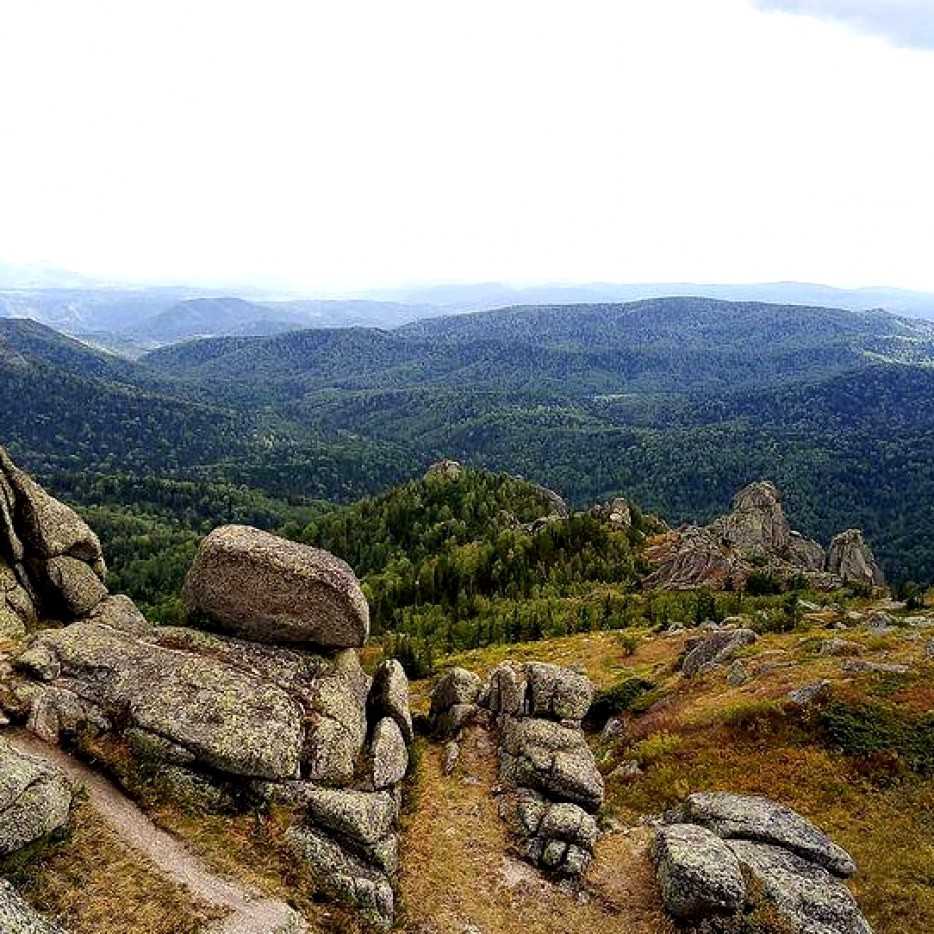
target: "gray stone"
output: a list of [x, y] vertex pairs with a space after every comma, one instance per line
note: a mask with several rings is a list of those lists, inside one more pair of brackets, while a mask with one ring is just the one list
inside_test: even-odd
[[62, 603], [68, 612], [74, 617], [84, 616], [100, 603], [107, 594], [107, 589], [89, 565], [73, 557], [63, 555], [50, 559], [46, 564], [46, 574], [50, 585], [57, 592]]
[[270, 778], [293, 778], [298, 775], [304, 734], [303, 713], [298, 703], [280, 687], [214, 659], [172, 650], [138, 641], [103, 625], [79, 622], [61, 629], [41, 631], [30, 653], [47, 650], [54, 658], [70, 688], [109, 717], [159, 735], [190, 751], [201, 764], [234, 774]]
[[820, 648], [820, 655], [826, 656], [859, 655], [862, 651], [862, 645], [855, 641], [839, 638], [832, 638], [823, 642]]
[[500, 769], [501, 777], [515, 785], [534, 788], [560, 800], [572, 801], [589, 810], [597, 810], [603, 802], [604, 783], [581, 730], [564, 726], [555, 722], [537, 719], [510, 719], [504, 725], [501, 738]]
[[737, 550], [746, 555], [756, 555], [781, 550], [787, 547], [790, 537], [790, 528], [781, 506], [781, 494], [775, 485], [769, 481], [758, 481], [747, 485], [734, 496], [732, 512], [718, 520], [713, 526], [725, 547]]
[[744, 685], [750, 678], [750, 674], [741, 660], [735, 660], [727, 672], [727, 682], [734, 687]]
[[0, 879], [0, 930], [5, 934], [66, 934], [63, 928], [36, 912], [16, 891], [8, 881]]
[[558, 839], [591, 850], [596, 842], [598, 831], [595, 818], [578, 806], [567, 802], [561, 802], [547, 807], [535, 832], [548, 839]]
[[305, 728], [301, 756], [306, 778], [337, 787], [353, 782], [356, 763], [363, 749], [366, 737], [366, 703], [371, 682], [361, 668], [357, 652], [349, 649], [330, 654], [318, 654], [295, 647], [271, 646], [180, 627], [157, 627], [149, 639], [161, 646], [206, 656], [242, 672], [254, 681], [275, 684], [299, 702], [305, 713]]
[[285, 843], [295, 856], [309, 866], [323, 893], [336, 898], [354, 907], [373, 923], [387, 929], [391, 927], [394, 914], [394, 899], [392, 887], [386, 874], [345, 849], [326, 835], [309, 826], [296, 826], [288, 829], [284, 835]]
[[541, 717], [549, 717], [560, 720], [580, 720], [586, 715], [591, 703], [593, 692], [593, 687], [589, 679], [572, 669], [544, 663], [528, 663], [525, 667], [526, 680], [531, 692], [531, 715]]
[[541, 862], [546, 868], [555, 869], [561, 864], [564, 859], [568, 846], [566, 842], [560, 840], [550, 839], [544, 845], [541, 857]]
[[82, 729], [92, 734], [98, 734], [111, 729], [111, 722], [96, 705], [83, 699], [75, 691], [62, 687], [52, 685], [44, 687], [32, 698], [27, 721], [27, 728], [48, 743], [54, 744], [59, 742], [63, 734], [73, 737]]
[[883, 586], [885, 582], [883, 573], [875, 560], [871, 550], [864, 540], [862, 532], [856, 529], [850, 529], [835, 536], [831, 543], [828, 555], [828, 570], [839, 577], [846, 583], [862, 583], [874, 586]]
[[757, 635], [752, 629], [717, 630], [711, 633], [687, 653], [682, 663], [682, 672], [688, 677], [698, 673], [703, 666], [722, 664], [731, 659], [740, 649], [757, 641]]
[[376, 723], [370, 743], [369, 751], [372, 767], [373, 783], [374, 789], [383, 789], [401, 782], [407, 771], [409, 759], [405, 741], [397, 723], [393, 718], [386, 716]]
[[521, 716], [524, 712], [527, 688], [525, 669], [516, 667], [507, 663], [502, 663], [490, 672], [486, 701], [492, 715]]
[[726, 841], [741, 866], [753, 877], [765, 899], [773, 904], [795, 934], [872, 934], [871, 929], [846, 886], [836, 877], [820, 866], [776, 846], [739, 839]]
[[799, 707], [805, 707], [828, 696], [831, 692], [832, 686], [832, 682], [826, 679], [822, 679], [804, 685], [790, 692], [786, 695], [786, 699], [792, 704]]
[[849, 877], [855, 873], [856, 867], [850, 855], [810, 822], [792, 810], [761, 796], [748, 796], [725, 793], [694, 793], [689, 796], [677, 811], [673, 822], [699, 824], [725, 839], [738, 838], [780, 846], [842, 877]]
[[64, 774], [46, 763], [18, 752], [0, 738], [0, 856], [6, 856], [26, 845], [41, 839], [64, 826], [68, 821], [73, 795], [71, 786]]
[[385, 716], [391, 716], [396, 722], [406, 743], [411, 742], [414, 736], [408, 693], [409, 689], [408, 680], [400, 663], [395, 659], [388, 659], [381, 662], [374, 672], [368, 705], [371, 718], [376, 719]]
[[146, 619], [130, 598], [122, 594], [106, 596], [88, 615], [88, 621], [98, 623], [129, 634], [142, 636], [147, 634], [153, 630], [153, 624]]
[[[806, 538], [797, 532], [791, 531], [786, 547], [784, 557], [793, 565], [808, 571], [819, 572], [824, 570], [826, 563], [826, 554], [823, 548], [818, 542]], [[815, 604], [802, 604], [802, 609], [813, 610], [819, 609]]]
[[190, 612], [206, 614], [214, 624], [240, 636], [262, 642], [300, 642], [335, 648], [363, 646], [370, 630], [368, 605], [351, 567], [328, 552], [286, 540], [254, 528], [232, 525], [215, 529], [202, 542], [185, 582], [183, 595]]
[[61, 674], [61, 665], [55, 652], [40, 641], [32, 644], [15, 659], [15, 665], [17, 669], [26, 672], [43, 681], [50, 682]]
[[0, 446], [0, 468], [16, 501], [20, 520], [19, 537], [27, 550], [44, 559], [67, 555], [91, 564], [103, 579], [105, 570], [99, 539], [74, 510], [52, 497], [28, 476], [16, 468], [4, 449]]
[[894, 663], [883, 663], [857, 658], [848, 658], [843, 660], [841, 667], [844, 672], [856, 674], [865, 673], [896, 674], [907, 674], [911, 669], [906, 665]]
[[712, 832], [702, 827], [690, 824], [676, 824], [657, 829], [652, 850], [662, 900], [669, 914], [680, 920], [699, 920], [711, 914], [736, 912], [744, 904], [746, 889], [739, 863], [727, 844]]
[[475, 674], [463, 668], [455, 667], [446, 672], [435, 685], [431, 694], [430, 717], [434, 719], [456, 705], [471, 705], [476, 704], [481, 688], [481, 679]]
[[435, 719], [434, 724], [434, 732], [439, 738], [456, 737], [464, 727], [474, 721], [480, 709], [474, 704], [455, 704]]
[[393, 796], [385, 792], [369, 792], [340, 789], [321, 788], [309, 785], [304, 798], [304, 802], [309, 819], [318, 826], [340, 835], [365, 847], [372, 847], [393, 832], [398, 815], [398, 806]]
[[456, 741], [452, 740], [446, 743], [444, 747], [442, 759], [442, 771], [445, 776], [451, 775], [456, 767], [460, 754], [460, 746]]

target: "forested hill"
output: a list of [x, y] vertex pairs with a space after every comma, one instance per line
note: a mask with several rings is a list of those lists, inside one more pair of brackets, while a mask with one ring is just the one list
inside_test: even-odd
[[577, 506], [625, 493], [673, 521], [708, 519], [724, 509], [736, 488], [763, 475], [775, 478], [796, 510], [802, 532], [824, 540], [850, 521], [865, 528], [890, 576], [934, 580], [934, 410], [934, 324], [880, 313], [679, 298], [625, 304], [514, 308], [422, 322], [390, 331], [362, 327], [297, 331], [265, 337], [212, 338], [159, 349], [135, 364], [100, 353], [30, 322], [8, 321], [0, 335], [0, 438], [29, 469], [75, 488], [89, 504], [94, 483], [112, 476], [132, 490], [136, 477], [241, 486], [295, 505], [321, 499], [345, 503], [405, 481], [442, 456], [525, 476], [559, 491]]
[[432, 385], [493, 389], [506, 387], [574, 394], [620, 391], [675, 393], [774, 383], [841, 372], [880, 359], [919, 364], [934, 363], [934, 324], [895, 317], [882, 312], [859, 312], [685, 298], [653, 300], [622, 305], [586, 305], [516, 308], [421, 321], [390, 332], [367, 329], [322, 330], [207, 344], [203, 355], [197, 343], [156, 351], [142, 359], [163, 375], [249, 382], [260, 390], [265, 383], [292, 383], [298, 391], [325, 385], [353, 389]]

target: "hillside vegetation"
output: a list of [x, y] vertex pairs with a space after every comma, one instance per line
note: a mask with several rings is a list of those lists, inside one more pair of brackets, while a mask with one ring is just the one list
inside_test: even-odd
[[881, 313], [680, 298], [611, 305], [528, 307], [420, 321], [393, 331], [359, 328], [306, 330], [264, 337], [219, 337], [161, 348], [134, 365], [88, 349], [40, 326], [8, 321], [0, 353], [4, 440], [21, 461], [46, 479], [68, 473], [229, 483], [297, 504], [323, 499], [344, 504], [401, 483], [441, 457], [524, 475], [557, 490], [577, 507], [623, 493], [672, 522], [703, 521], [724, 510], [734, 490], [757, 477], [770, 476], [783, 487], [803, 533], [825, 541], [847, 522], [864, 527], [891, 578], [934, 579], [934, 468], [927, 454], [934, 436], [934, 325]]

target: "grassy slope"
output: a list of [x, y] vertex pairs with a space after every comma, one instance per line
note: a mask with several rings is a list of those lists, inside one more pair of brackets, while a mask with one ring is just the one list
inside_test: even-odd
[[[601, 770], [607, 777], [607, 801], [603, 815], [634, 827], [642, 815], [660, 812], [692, 791], [715, 790], [767, 795], [805, 814], [853, 854], [860, 869], [851, 886], [877, 934], [909, 934], [934, 929], [934, 776], [920, 776], [884, 756], [877, 760], [860, 760], [834, 751], [819, 739], [815, 720], [800, 720], [782, 708], [781, 700], [789, 690], [822, 677], [832, 680], [834, 697], [853, 703], [884, 703], [919, 715], [934, 710], [931, 682], [934, 666], [925, 656], [925, 638], [913, 638], [911, 629], [880, 637], [859, 629], [841, 634], [864, 644], [864, 658], [909, 664], [913, 673], [902, 677], [843, 674], [839, 658], [822, 657], [815, 652], [818, 641], [832, 633], [803, 630], [766, 636], [748, 650], [750, 668], [768, 660], [792, 665], [771, 670], [736, 688], [727, 684], [725, 670], [687, 682], [674, 669], [685, 636], [664, 637], [645, 635], [633, 655], [626, 655], [616, 632], [581, 634], [539, 643], [466, 652], [445, 661], [483, 672], [507, 656], [581, 665], [599, 688], [636, 676], [656, 681], [663, 701], [629, 718], [626, 733], [621, 741], [605, 744], [591, 737]], [[604, 842], [591, 876], [599, 893], [604, 876], [624, 873], [617, 844]], [[439, 831], [421, 816], [410, 825], [402, 864], [427, 846], [425, 838]], [[610, 775], [626, 756], [641, 759], [645, 774], [632, 781]], [[569, 902], [558, 915], [558, 927], [540, 930], [578, 929], [577, 909]], [[448, 813], [457, 797], [471, 794], [454, 780], [444, 778]], [[429, 793], [437, 779], [430, 764], [421, 768]], [[414, 687], [420, 703], [424, 705], [428, 685], [422, 681]]]

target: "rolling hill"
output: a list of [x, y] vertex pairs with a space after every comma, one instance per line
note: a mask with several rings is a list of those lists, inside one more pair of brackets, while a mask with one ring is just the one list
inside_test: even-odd
[[927, 454], [934, 436], [934, 324], [881, 313], [673, 297], [626, 304], [516, 308], [420, 321], [390, 331], [371, 328], [307, 329], [260, 337], [217, 337], [163, 347], [130, 364], [21, 323], [1, 365], [7, 399], [26, 399], [5, 413], [5, 438], [24, 461], [38, 471], [134, 472], [241, 484], [280, 497], [345, 501], [386, 488], [443, 456], [524, 475], [556, 489], [577, 505], [623, 492], [676, 521], [705, 519], [724, 510], [734, 489], [762, 475], [779, 481], [807, 534], [823, 539], [850, 520], [866, 528], [890, 575], [934, 579], [934, 469]]

